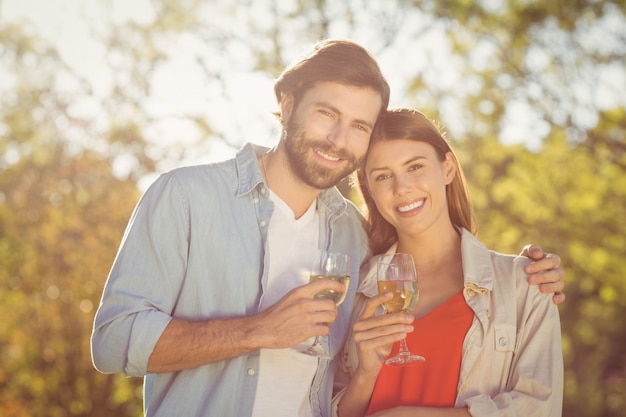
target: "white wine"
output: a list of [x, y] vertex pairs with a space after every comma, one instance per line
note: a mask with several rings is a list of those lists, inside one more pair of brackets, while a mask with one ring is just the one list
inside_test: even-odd
[[[380, 294], [387, 293], [392, 293], [393, 298], [382, 305], [386, 313], [393, 313], [402, 311], [411, 312], [419, 297], [418, 290], [417, 274], [412, 255], [407, 253], [389, 253], [381, 256], [377, 262], [377, 285]], [[402, 366], [414, 364], [426, 360], [423, 356], [411, 353], [407, 347], [406, 338], [400, 339], [398, 354], [393, 357], [386, 359], [385, 364], [392, 366]]]
[[379, 294], [390, 292], [393, 293], [393, 298], [383, 304], [384, 308], [389, 312], [411, 311], [418, 299], [418, 290], [416, 281], [408, 280], [391, 280], [389, 281], [378, 281], [378, 288]]
[[328, 299], [332, 300], [338, 306], [344, 301], [347, 293], [347, 289], [350, 281], [350, 275], [323, 275], [319, 274], [317, 275], [311, 275], [309, 282], [313, 282], [319, 279], [328, 279], [342, 283], [346, 287], [346, 291], [341, 292], [337, 292], [332, 290], [326, 290], [319, 292], [315, 295], [315, 298]]

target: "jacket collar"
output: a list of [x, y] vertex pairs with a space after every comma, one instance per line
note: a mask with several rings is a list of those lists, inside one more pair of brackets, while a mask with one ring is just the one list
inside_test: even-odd
[[[461, 245], [464, 279], [464, 295], [469, 298], [479, 294], [485, 294], [493, 289], [494, 274], [489, 250], [473, 235], [467, 229], [462, 229], [461, 234]], [[362, 277], [358, 291], [369, 297], [377, 295], [376, 263], [379, 256], [374, 256], [366, 263], [361, 271]], [[395, 253], [397, 249], [397, 243], [394, 243], [384, 254]]]
[[462, 229], [461, 234], [461, 245], [464, 279], [464, 293], [466, 297], [471, 297], [478, 294], [485, 294], [493, 289], [494, 275], [490, 252], [477, 238], [466, 229]]

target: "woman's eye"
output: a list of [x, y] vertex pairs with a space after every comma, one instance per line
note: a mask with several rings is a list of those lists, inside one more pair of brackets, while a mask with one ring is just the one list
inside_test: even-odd
[[375, 181], [382, 181], [389, 178], [391, 176], [387, 174], [381, 174], [375, 177]]

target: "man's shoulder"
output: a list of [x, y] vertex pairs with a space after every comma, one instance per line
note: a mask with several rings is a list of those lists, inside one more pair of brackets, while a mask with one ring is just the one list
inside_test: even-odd
[[203, 164], [181, 166], [177, 167], [163, 174], [163, 175], [172, 177], [181, 182], [189, 182], [193, 183], [199, 181], [205, 181], [209, 177], [229, 175], [233, 175], [235, 171], [234, 168], [235, 161], [233, 157], [231, 159]]

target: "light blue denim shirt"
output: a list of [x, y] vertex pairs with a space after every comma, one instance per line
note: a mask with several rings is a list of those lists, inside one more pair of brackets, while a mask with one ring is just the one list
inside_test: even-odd
[[[180, 372], [147, 374], [147, 363], [156, 343], [172, 317], [196, 321], [258, 314], [267, 279], [268, 257], [266, 250], [267, 227], [274, 209], [256, 159], [264, 149], [247, 143], [232, 160], [213, 164], [179, 168], [161, 175], [142, 196], [131, 218], [104, 290], [100, 306], [96, 314], [92, 338], [92, 355], [96, 369], [108, 373], [124, 373], [130, 376], [144, 376], [144, 407], [146, 416], [251, 416], [259, 370], [259, 351]], [[320, 219], [320, 247], [350, 254], [353, 259], [353, 270], [346, 301], [339, 307], [339, 315], [324, 343], [327, 351], [334, 355], [342, 346], [348, 329], [360, 264], [370, 255], [359, 211], [334, 188], [322, 192], [318, 199]], [[315, 416], [329, 416], [333, 376], [337, 362], [321, 360], [310, 391], [311, 408]]]

